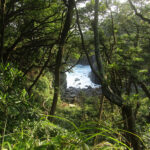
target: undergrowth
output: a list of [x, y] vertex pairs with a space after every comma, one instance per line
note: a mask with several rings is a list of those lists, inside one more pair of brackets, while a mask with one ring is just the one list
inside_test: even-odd
[[[12, 150], [47, 150], [79, 150], [77, 149], [84, 150], [89, 150], [108, 149], [117, 150], [130, 149], [127, 145], [122, 142], [117, 137], [121, 136], [121, 134], [116, 130], [102, 126], [100, 127], [94, 122], [88, 122], [88, 124], [85, 124], [78, 128], [74, 123], [64, 118], [58, 117], [59, 116], [54, 116], [55, 119], [58, 119], [65, 122], [66, 124], [70, 124], [72, 126], [72, 130], [68, 130], [50, 122], [47, 120], [47, 116], [43, 116], [40, 120], [41, 121], [29, 122], [22, 122], [21, 126], [15, 129], [13, 133], [4, 135], [4, 139], [1, 146], [3, 150], [5, 149]], [[101, 142], [96, 144], [93, 146], [92, 144], [96, 137], [98, 138], [102, 138]], [[92, 132], [95, 131], [95, 133]]]

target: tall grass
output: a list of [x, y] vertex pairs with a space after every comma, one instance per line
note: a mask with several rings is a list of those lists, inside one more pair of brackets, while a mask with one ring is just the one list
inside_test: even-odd
[[[114, 150], [122, 150], [126, 149], [131, 150], [131, 148], [126, 145], [122, 140], [123, 138], [120, 132], [116, 130], [102, 126], [97, 128], [97, 124], [94, 122], [87, 122], [89, 123], [81, 126], [82, 127], [77, 127], [73, 122], [61, 117], [55, 116], [50, 116], [65, 122], [67, 123], [65, 124], [70, 124], [73, 128], [70, 130], [68, 130], [48, 121], [47, 118], [48, 116], [43, 115], [40, 121], [34, 122], [25, 122], [22, 126], [15, 129], [13, 133], [4, 135], [4, 139], [2, 144], [1, 146], [2, 150], [40, 150], [73, 150], [96, 150], [100, 149], [107, 150], [105, 149]], [[96, 137], [98, 136], [100, 140], [99, 139], [100, 142], [95, 145], [93, 143], [95, 137]]]

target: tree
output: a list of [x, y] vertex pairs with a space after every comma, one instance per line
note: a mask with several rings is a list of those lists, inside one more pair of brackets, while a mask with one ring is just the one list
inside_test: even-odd
[[[20, 68], [24, 70], [25, 71], [26, 66], [30, 66], [34, 62], [38, 64], [38, 62], [46, 52], [47, 48], [56, 43], [57, 37], [59, 36], [59, 32], [61, 17], [58, 12], [58, 7], [61, 12], [62, 8], [61, 2], [57, 3], [57, 7], [55, 1], [51, 2], [45, 1], [41, 2], [40, 0], [36, 1], [27, 1], [21, 0], [23, 1], [2, 1], [1, 9], [1, 16], [0, 14], [1, 24], [0, 28], [1, 32], [0, 39], [1, 43], [0, 48], [1, 46], [1, 57], [4, 63], [8, 61], [14, 61], [19, 64], [20, 62]], [[54, 22], [55, 24], [55, 29], [54, 26]], [[51, 8], [49, 7], [51, 4]], [[30, 57], [28, 56], [32, 56], [32, 58]], [[2, 6], [4, 5], [5, 7]]]
[[[123, 77], [120, 78], [120, 75], [115, 71], [115, 67], [111, 72], [114, 73], [109, 75], [111, 76], [107, 76], [107, 80], [106, 78], [107, 72], [105, 74], [104, 67], [104, 61], [102, 61], [102, 54], [100, 54], [100, 44], [101, 42], [101, 47], [103, 47], [104, 54], [106, 54], [106, 59], [109, 64], [113, 66], [113, 62], [112, 58], [113, 58], [116, 51], [117, 46], [116, 36], [116, 32], [114, 26], [113, 16], [111, 12], [111, 19], [112, 21], [111, 26], [112, 37], [113, 43], [108, 43], [111, 44], [115, 44], [116, 49], [109, 49], [106, 45], [106, 41], [102, 41], [104, 38], [103, 34], [98, 32], [98, 6], [99, 2], [97, 1], [95, 1], [95, 12], [93, 24], [95, 48], [95, 54], [98, 73], [94, 69], [91, 62], [87, 51], [84, 44], [84, 40], [83, 36], [79, 22], [79, 16], [77, 12], [77, 20], [81, 36], [81, 37], [83, 48], [87, 56], [89, 63], [91, 66], [92, 70], [96, 75], [99, 79], [101, 83], [103, 93], [107, 99], [108, 99], [113, 103], [118, 105], [122, 110], [124, 119], [125, 119], [125, 124], [126, 130], [127, 130], [132, 133], [137, 134], [136, 130], [135, 117], [135, 113], [139, 107], [139, 104], [134, 111], [134, 105], [132, 105], [129, 103], [124, 103], [125, 99], [124, 101], [123, 93], [126, 92], [125, 89], [120, 89], [121, 85], [118, 83], [120, 83], [120, 79], [122, 79]], [[136, 149], [140, 149], [139, 139], [135, 136], [131, 134], [129, 134], [128, 138], [135, 150]], [[129, 73], [129, 74], [128, 73], [128, 70], [125, 70], [124, 76], [126, 72], [128, 75], [128, 76], [124, 77], [129, 79], [126, 79], [129, 81], [126, 87], [126, 88], [128, 92], [127, 92], [130, 96], [130, 92], [131, 88], [129, 89], [128, 90], [128, 86], [131, 87], [130, 84], [131, 78], [133, 74]], [[138, 33], [137, 31], [136, 36], [138, 39]], [[110, 78], [110, 85], [108, 81]], [[115, 78], [117, 77], [118, 79], [116, 80]], [[99, 39], [99, 35], [101, 36]], [[108, 53], [109, 51], [109, 55], [107, 55]], [[133, 43], [136, 45], [138, 44]], [[137, 38], [136, 41], [137, 43]], [[124, 91], [119, 91], [122, 90]]]
[[129, 2], [131, 7], [134, 11], [136, 15], [142, 19], [144, 21], [149, 23], [150, 25], [150, 19], [146, 17], [145, 17], [140, 13], [138, 12], [136, 8], [132, 2], [132, 0], [128, 0], [128, 2]]
[[[55, 112], [58, 99], [60, 86], [60, 71], [62, 63], [63, 54], [63, 50], [64, 46], [68, 33], [70, 29], [71, 24], [73, 16], [74, 0], [69, 0], [67, 4], [67, 12], [65, 20], [62, 31], [60, 37], [58, 46], [58, 50], [56, 58], [56, 65], [54, 73], [55, 77], [54, 90], [54, 94], [53, 101], [50, 112], [50, 115], [54, 115]], [[52, 118], [49, 119], [52, 120]]]

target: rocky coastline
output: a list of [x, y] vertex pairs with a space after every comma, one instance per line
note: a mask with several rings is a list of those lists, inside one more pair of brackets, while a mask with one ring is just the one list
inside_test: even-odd
[[[102, 92], [99, 80], [96, 77], [92, 71], [88, 74], [88, 76], [93, 83], [98, 84], [99, 84], [99, 87], [92, 88], [91, 86], [87, 86], [84, 88], [79, 88], [71, 87], [67, 88], [67, 85], [66, 74], [62, 74], [61, 81], [61, 99], [66, 102], [69, 103], [74, 103], [78, 101], [80, 99], [81, 95], [84, 95], [88, 97], [94, 96], [98, 96], [102, 94]], [[87, 60], [86, 57], [84, 57], [80, 60], [79, 65], [89, 65]], [[80, 84], [80, 80], [81, 79], [77, 78], [76, 77], [75, 82], [79, 82]], [[91, 62], [95, 62], [93, 59], [95, 58], [90, 58], [94, 61]], [[95, 69], [95, 67], [94, 63], [93, 63], [94, 67]]]
[[97, 88], [93, 88], [89, 86], [90, 87], [82, 89], [78, 88], [70, 87], [66, 89], [64, 93], [62, 95], [62, 100], [66, 101], [64, 102], [73, 103], [78, 102], [78, 101], [82, 95], [85, 95], [86, 97], [99, 96], [103, 93], [102, 92], [101, 87]]

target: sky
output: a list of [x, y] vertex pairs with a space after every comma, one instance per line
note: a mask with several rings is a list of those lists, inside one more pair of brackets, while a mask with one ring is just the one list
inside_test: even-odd
[[[84, 2], [85, 3], [81, 3], [79, 7], [85, 7], [86, 3]], [[128, 1], [126, 0], [116, 0], [122, 3]]]

